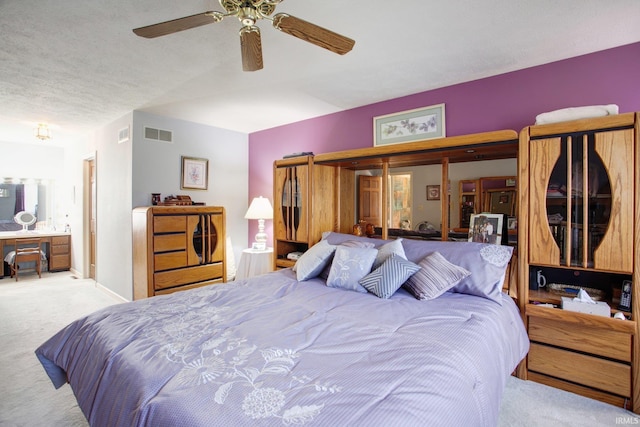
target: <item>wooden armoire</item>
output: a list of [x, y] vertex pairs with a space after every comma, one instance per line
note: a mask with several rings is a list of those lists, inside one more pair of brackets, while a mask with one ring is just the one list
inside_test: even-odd
[[[630, 113], [614, 116], [527, 127], [520, 134], [518, 191], [519, 197], [519, 300], [531, 342], [531, 348], [527, 358], [526, 378], [634, 410], [640, 411], [640, 346], [637, 327], [640, 304], [638, 285], [640, 277], [640, 198], [638, 194], [640, 175], [640, 155], [638, 114]], [[599, 316], [565, 309], [582, 288], [596, 299], [607, 303], [611, 310]], [[590, 309], [589, 304], [577, 306], [581, 309]], [[624, 319], [611, 317], [618, 312]]]
[[133, 240], [133, 272], [134, 300], [193, 288], [210, 284], [226, 282], [225, 249], [226, 245], [225, 222], [225, 209], [221, 207], [189, 206], [153, 206], [134, 208], [132, 216]]

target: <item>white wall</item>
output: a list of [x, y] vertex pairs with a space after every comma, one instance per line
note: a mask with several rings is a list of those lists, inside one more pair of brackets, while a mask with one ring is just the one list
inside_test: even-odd
[[[96, 281], [126, 299], [132, 299], [132, 233], [131, 229], [132, 191], [132, 139], [123, 143], [118, 143], [118, 136], [121, 129], [131, 125], [132, 114], [128, 114], [100, 129], [94, 133], [96, 178]], [[75, 196], [78, 204], [82, 205], [82, 193]], [[78, 166], [82, 169], [84, 158]]]
[[46, 216], [45, 221], [51, 221], [50, 225], [63, 227], [65, 222], [63, 205], [57, 194], [63, 192], [66, 187], [65, 172], [65, 151], [62, 146], [54, 145], [47, 141], [37, 141], [26, 143], [6, 142], [0, 141], [0, 183], [8, 178], [18, 179], [35, 180], [46, 187], [46, 201], [39, 200], [39, 203], [46, 203]]
[[4, 142], [0, 141], [0, 179], [7, 177], [45, 179], [61, 179], [64, 175], [64, 148], [60, 146], [55, 146], [49, 145], [46, 141], [30, 143], [22, 143]]
[[[226, 210], [226, 224], [227, 236], [231, 238], [236, 266], [248, 239], [248, 221], [244, 219], [248, 204], [248, 135], [241, 133], [136, 111], [133, 115], [133, 168], [132, 207], [151, 205], [151, 193], [161, 193], [162, 198], [171, 195], [189, 195], [194, 202], [203, 202], [209, 206], [223, 206]], [[208, 190], [181, 190], [181, 156], [204, 158], [209, 159], [209, 171]], [[144, 139], [144, 126], [172, 131], [173, 143], [168, 143]]]

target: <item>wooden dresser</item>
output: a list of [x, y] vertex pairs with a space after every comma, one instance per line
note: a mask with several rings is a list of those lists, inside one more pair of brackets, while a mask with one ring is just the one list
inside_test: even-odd
[[134, 300], [226, 281], [225, 230], [225, 209], [221, 207], [183, 206], [153, 206], [134, 208], [132, 216], [133, 242], [133, 274]]

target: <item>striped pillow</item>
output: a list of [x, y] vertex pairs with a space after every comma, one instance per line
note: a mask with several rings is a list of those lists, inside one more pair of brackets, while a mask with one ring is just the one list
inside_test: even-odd
[[402, 285], [405, 281], [420, 269], [419, 266], [397, 254], [392, 254], [382, 265], [360, 280], [359, 283], [366, 289], [380, 298], [386, 299], [392, 296]]
[[428, 255], [419, 262], [420, 270], [408, 279], [404, 285], [407, 290], [418, 299], [423, 300], [428, 300], [436, 298], [455, 286], [462, 280], [471, 274], [468, 270], [451, 263], [444, 258], [440, 253], [436, 251]]

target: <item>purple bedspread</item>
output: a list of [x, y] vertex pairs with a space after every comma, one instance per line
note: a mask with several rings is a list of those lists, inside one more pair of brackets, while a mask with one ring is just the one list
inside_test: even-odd
[[109, 307], [73, 322], [35, 351], [56, 387], [69, 382], [91, 426], [259, 426], [263, 425], [380, 426], [496, 426], [505, 381], [528, 350], [529, 342], [515, 304], [505, 295], [502, 306], [485, 298], [450, 292], [432, 301], [418, 301], [401, 289], [388, 301], [374, 296], [327, 287], [320, 279], [298, 283], [289, 269], [238, 282], [211, 286]]

